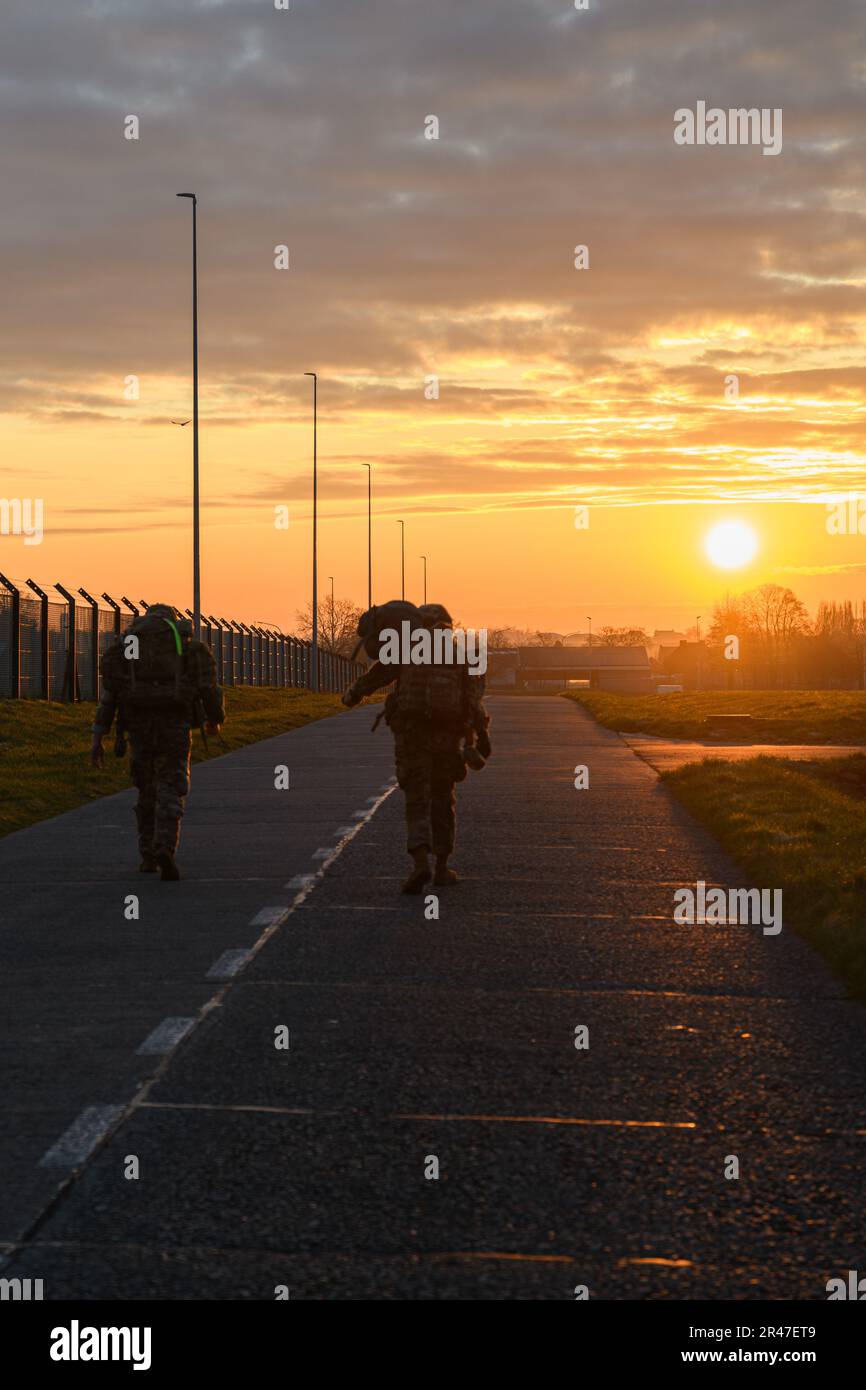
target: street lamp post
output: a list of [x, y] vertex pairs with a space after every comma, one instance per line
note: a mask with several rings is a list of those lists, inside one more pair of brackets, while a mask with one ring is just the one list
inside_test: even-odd
[[368, 608], [372, 608], [372, 504], [371, 497], [372, 475], [372, 464], [364, 462], [363, 466], [367, 468], [368, 472]]
[[401, 527], [401, 598], [405, 600], [405, 524], [403, 520], [398, 520], [398, 523]]
[[311, 688], [316, 693], [319, 688], [318, 653], [317, 575], [317, 374], [313, 372], [305, 372], [304, 374], [313, 378], [313, 520], [312, 597]]
[[190, 199], [192, 204], [192, 318], [193, 340], [193, 576], [193, 616], [195, 638], [200, 641], [201, 633], [200, 558], [200, 505], [199, 482], [199, 403], [198, 380], [198, 328], [197, 305], [197, 196], [192, 193], [182, 193], [175, 196]]
[[332, 653], [335, 646], [335, 609], [334, 586], [334, 580], [333, 576], [329, 576], [331, 587], [330, 633], [330, 641]]
[[592, 642], [591, 621], [591, 616], [587, 616], [589, 638], [588, 643], [589, 648], [591, 649]]
[[426, 555], [421, 555], [420, 557], [423, 561], [423, 599], [425, 606], [427, 602], [427, 559]]

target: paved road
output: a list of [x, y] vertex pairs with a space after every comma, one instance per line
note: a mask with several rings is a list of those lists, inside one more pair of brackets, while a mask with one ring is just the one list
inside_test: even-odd
[[[97, 856], [96, 824], [126, 810], [120, 797], [9, 839], [3, 857], [26, 879], [38, 851], [46, 874], [32, 909], [22, 889], [4, 936], [19, 1018], [18, 1140], [6, 1161], [5, 1239], [15, 1245], [3, 1274], [44, 1278], [46, 1297], [271, 1299], [283, 1284], [294, 1298], [571, 1298], [578, 1284], [598, 1298], [824, 1298], [826, 1279], [865, 1266], [862, 1223], [866, 1181], [866, 1015], [798, 940], [743, 926], [677, 926], [671, 918], [675, 886], [703, 880], [740, 886], [735, 870], [618, 736], [597, 726], [573, 701], [494, 699], [495, 759], [461, 788], [460, 885], [440, 892], [438, 921], [425, 919], [425, 901], [396, 893], [404, 869], [400, 797], [378, 792], [388, 777], [389, 739], [369, 736], [366, 710], [267, 742], [199, 769], [185, 848], [190, 877], [177, 887], [146, 884], [141, 923], [118, 921], [117, 903], [131, 886], [115, 855]], [[74, 1143], [61, 1137], [84, 1108], [126, 1105], [119, 1127], [67, 1176]], [[291, 908], [233, 982], [205, 981], [207, 966], [225, 950], [252, 946], [261, 930], [248, 925], [260, 906]], [[195, 1029], [165, 1058], [136, 1056], [136, 1048], [163, 1017], [199, 1018]], [[283, 882], [313, 867], [316, 844], [342, 846], [314, 885], [280, 892]], [[273, 793], [267, 778], [276, 760], [303, 769], [289, 793]], [[371, 797], [372, 813], [350, 837], [336, 833]], [[575, 765], [590, 767], [590, 789], [574, 789]], [[577, 1026], [589, 1027], [589, 1050], [574, 1049]], [[728, 1155], [739, 1157], [740, 1179], [725, 1180]], [[274, 1047], [278, 1028], [289, 1028], [289, 1050]], [[141, 1176], [124, 1178], [135, 1155]]]
[[819, 761], [849, 757], [866, 753], [864, 745], [791, 744], [721, 743], [717, 741], [693, 742], [682, 740], [666, 740], [652, 735], [622, 734], [623, 741], [659, 772], [671, 771], [677, 768], [709, 758], [721, 758], [727, 761], [741, 761], [761, 756], [800, 761]]

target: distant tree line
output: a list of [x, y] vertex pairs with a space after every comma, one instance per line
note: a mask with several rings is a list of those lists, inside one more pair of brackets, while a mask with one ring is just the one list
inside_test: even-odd
[[[706, 683], [744, 686], [755, 688], [821, 688], [858, 687], [866, 683], [866, 605], [849, 602], [820, 602], [814, 621], [790, 588], [768, 584], [740, 595], [728, 597], [715, 608], [706, 639]], [[725, 659], [730, 637], [738, 638], [739, 651], [737, 660]]]

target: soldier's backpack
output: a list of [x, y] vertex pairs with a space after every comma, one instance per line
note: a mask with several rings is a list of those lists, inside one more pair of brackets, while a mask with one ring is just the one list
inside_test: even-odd
[[466, 686], [466, 668], [456, 664], [434, 664], [401, 666], [396, 689], [388, 698], [391, 707], [386, 710], [385, 718], [389, 725], [404, 723], [426, 722], [458, 732], [469, 724], [469, 703]]
[[401, 634], [403, 621], [408, 621], [413, 629], [426, 627], [424, 616], [414, 604], [404, 600], [393, 600], [381, 605], [375, 605], [367, 610], [360, 618], [356, 629], [359, 640], [350, 659], [354, 660], [362, 646], [367, 656], [373, 661], [379, 658], [382, 633], [389, 629]]
[[[102, 679], [106, 689], [118, 696], [123, 708], [166, 710], [190, 706], [196, 695], [196, 688], [187, 675], [185, 658], [192, 636], [190, 622], [146, 614], [136, 619], [121, 639], [106, 650], [101, 663]], [[126, 655], [135, 649], [127, 639], [133, 635], [137, 642], [137, 655]]]

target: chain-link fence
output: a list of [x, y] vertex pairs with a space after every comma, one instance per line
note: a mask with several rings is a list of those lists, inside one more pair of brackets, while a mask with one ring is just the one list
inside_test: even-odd
[[[124, 597], [118, 602], [106, 593], [98, 600], [79, 588], [77, 595], [56, 584], [60, 597], [52, 597], [32, 581], [21, 587], [0, 573], [0, 698], [38, 698], [52, 700], [97, 700], [99, 689], [99, 662], [104, 650], [148, 608], [142, 600], [137, 605]], [[220, 684], [226, 687], [241, 685], [313, 688], [313, 645], [277, 630], [202, 614], [202, 638], [214, 655]], [[365, 669], [362, 665], [318, 648], [318, 688], [322, 691], [341, 692]]]

